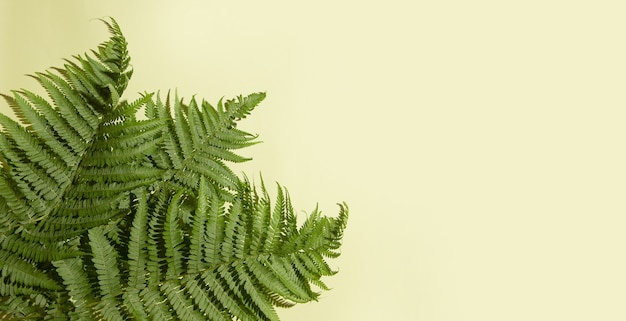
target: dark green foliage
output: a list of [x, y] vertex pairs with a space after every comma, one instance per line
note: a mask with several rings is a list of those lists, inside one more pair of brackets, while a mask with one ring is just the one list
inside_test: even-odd
[[76, 56], [61, 68], [31, 75], [49, 95], [45, 98], [23, 88], [4, 96], [18, 120], [0, 114], [0, 213], [0, 320], [279, 320], [274, 307], [287, 307], [316, 299], [319, 295], [313, 288], [327, 289], [321, 278], [335, 273], [324, 259], [337, 257], [347, 220], [347, 207], [342, 203], [337, 218], [324, 217], [315, 209], [299, 227], [286, 190], [279, 186], [276, 198], [272, 203], [264, 184], [259, 189], [233, 173], [225, 163], [249, 160], [234, 151], [256, 143], [255, 136], [237, 129], [237, 121], [247, 116], [265, 97], [265, 93], [256, 93], [212, 105], [192, 99], [187, 103], [178, 97], [162, 99], [158, 94], [147, 93], [132, 103], [121, 99], [131, 75], [125, 39], [115, 21], [105, 22], [113, 36], [88, 55]]

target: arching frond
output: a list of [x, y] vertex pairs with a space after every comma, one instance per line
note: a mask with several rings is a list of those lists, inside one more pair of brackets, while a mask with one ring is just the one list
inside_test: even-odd
[[146, 112], [147, 119], [168, 121], [168, 128], [164, 133], [162, 150], [154, 157], [157, 167], [166, 169], [163, 181], [191, 192], [196, 191], [200, 176], [206, 176], [226, 200], [232, 198], [232, 191], [236, 190], [239, 179], [224, 162], [242, 162], [250, 159], [235, 154], [233, 150], [239, 149], [255, 144], [255, 136], [236, 128], [236, 121], [246, 117], [265, 97], [265, 93], [255, 93], [244, 97], [239, 97], [235, 100], [229, 100], [224, 103], [220, 100], [215, 108], [204, 100], [199, 106], [194, 98], [187, 104], [177, 97], [172, 100], [168, 97], [164, 103], [159, 97], [148, 105]]

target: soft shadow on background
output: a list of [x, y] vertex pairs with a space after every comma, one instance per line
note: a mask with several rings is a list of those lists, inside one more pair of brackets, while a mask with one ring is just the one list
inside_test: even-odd
[[243, 153], [255, 159], [237, 169], [257, 179], [261, 171], [266, 182], [278, 181], [289, 188], [295, 205], [304, 215], [318, 204], [326, 215], [337, 211], [336, 202], [347, 201], [352, 211], [342, 256], [330, 264], [341, 272], [326, 282], [334, 289], [323, 294], [320, 302], [279, 311], [284, 320], [494, 320], [626, 320], [625, 232], [626, 218], [626, 95], [625, 5], [618, 1], [416, 1], [316, 1], [307, 5], [286, 1], [105, 1], [0, 1], [0, 93], [23, 87], [35, 88], [35, 82], [24, 75], [63, 63], [61, 59], [93, 48], [108, 36], [105, 27], [94, 18], [116, 17], [127, 37], [135, 71], [125, 98], [134, 99], [143, 91], [178, 89], [180, 96], [205, 98], [211, 102], [257, 91], [267, 91], [268, 99], [241, 126], [265, 141]]

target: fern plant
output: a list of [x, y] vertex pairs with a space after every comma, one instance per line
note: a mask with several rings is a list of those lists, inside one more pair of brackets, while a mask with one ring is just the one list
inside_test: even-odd
[[262, 92], [212, 104], [145, 92], [138, 100], [128, 102], [120, 98], [132, 75], [126, 41], [116, 20], [105, 21], [112, 36], [89, 54], [75, 56], [61, 67], [32, 75], [45, 91], [47, 98], [22, 88], [4, 96], [17, 119], [0, 114], [0, 212], [0, 320], [279, 320], [275, 309], [317, 299], [319, 289], [327, 289], [321, 278], [335, 273], [325, 259], [337, 257], [348, 216], [346, 204], [340, 204], [339, 215], [331, 219], [314, 210], [299, 226], [286, 190], [279, 185], [273, 201], [263, 182], [254, 187], [247, 178], [235, 175], [226, 163], [247, 161], [236, 150], [256, 143], [256, 136], [236, 128], [237, 121], [247, 116], [266, 96]]

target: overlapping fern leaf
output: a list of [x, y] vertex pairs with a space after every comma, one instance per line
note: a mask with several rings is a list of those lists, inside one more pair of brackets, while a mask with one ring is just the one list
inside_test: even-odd
[[[273, 206], [263, 184], [260, 192], [232, 172], [225, 162], [242, 162], [249, 159], [234, 152], [255, 143], [255, 136], [236, 128], [237, 121], [247, 116], [265, 97], [265, 93], [257, 93], [212, 105], [192, 99], [187, 103], [178, 97], [161, 99], [158, 94], [146, 93], [134, 102], [122, 101], [121, 96], [132, 74], [126, 41], [117, 23], [112, 19], [106, 22], [112, 37], [89, 54], [68, 59], [64, 66], [32, 76], [48, 94], [46, 98], [24, 88], [3, 96], [18, 119], [0, 115], [0, 242], [0, 320], [279, 320], [274, 308], [317, 299], [318, 294], [311, 288], [327, 289], [320, 277], [334, 274], [324, 259], [338, 256], [347, 218], [347, 207], [341, 203], [338, 218], [323, 217], [316, 209], [299, 228], [287, 192], [280, 186]], [[140, 119], [136, 116], [142, 108], [146, 114]]]
[[272, 207], [266, 191], [259, 198], [246, 181], [240, 185], [231, 204], [216, 197], [207, 178], [202, 177], [197, 198], [188, 198], [184, 192], [171, 192], [154, 199], [144, 188], [134, 192], [135, 212], [127, 218], [130, 228], [127, 238], [118, 245], [116, 239], [124, 239], [119, 230], [104, 227], [91, 229], [84, 242], [93, 257], [67, 259], [54, 262], [69, 293], [67, 313], [73, 320], [234, 320], [279, 320], [274, 308], [317, 299], [318, 294], [311, 287], [310, 282], [325, 289], [320, 277], [334, 274], [323, 258], [336, 256], [347, 217], [346, 209], [343, 204], [338, 218], [322, 217], [316, 210], [299, 229], [287, 194], [280, 189], [276, 203]]
[[224, 103], [220, 100], [215, 108], [204, 100], [199, 105], [194, 97], [188, 105], [176, 96], [173, 100], [168, 96], [164, 103], [157, 94], [156, 99], [148, 104], [145, 114], [148, 119], [156, 121], [166, 121], [168, 127], [163, 134], [163, 147], [160, 152], [150, 157], [155, 167], [165, 169], [162, 183], [186, 190], [192, 193], [197, 190], [200, 175], [207, 177], [213, 186], [217, 186], [221, 197], [227, 200], [232, 199], [232, 192], [236, 190], [239, 179], [224, 162], [243, 162], [249, 159], [232, 152], [256, 143], [255, 136], [236, 128], [236, 121], [243, 119], [265, 98], [265, 93], [254, 93], [245, 97], [229, 100]]

